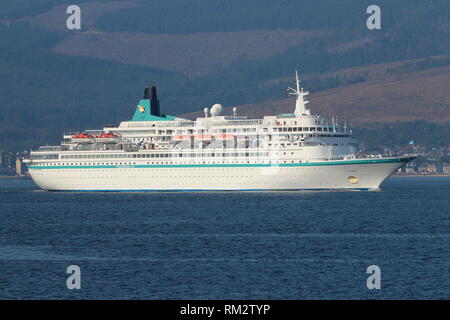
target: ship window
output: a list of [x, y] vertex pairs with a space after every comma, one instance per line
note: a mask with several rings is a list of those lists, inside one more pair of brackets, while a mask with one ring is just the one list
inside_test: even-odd
[[314, 127], [310, 127], [310, 131], [316, 131], [316, 128]]

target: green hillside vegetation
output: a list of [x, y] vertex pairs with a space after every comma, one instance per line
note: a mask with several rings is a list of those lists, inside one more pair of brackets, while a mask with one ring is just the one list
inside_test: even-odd
[[365, 143], [368, 150], [372, 150], [379, 146], [385, 146], [389, 147], [400, 146], [407, 146], [409, 141], [413, 140], [416, 145], [432, 147], [440, 147], [447, 146], [449, 142], [448, 138], [450, 135], [450, 123], [438, 124], [420, 120], [421, 121], [386, 123], [374, 123], [367, 126], [354, 128], [353, 130], [356, 136], [360, 141]]
[[[10, 27], [0, 26], [0, 149], [19, 148], [29, 148], [45, 142], [50, 143], [58, 143], [63, 130], [77, 130], [89, 127], [96, 127], [130, 118], [137, 102], [143, 94], [143, 85], [153, 81], [162, 85], [167, 84], [185, 86], [186, 80], [181, 76], [168, 71], [124, 65], [120, 63], [88, 58], [71, 57], [52, 53], [49, 49], [61, 36], [41, 30], [36, 30], [24, 23]], [[165, 102], [171, 103], [170, 96]]]
[[199, 0], [173, 0], [169, 1], [147, 0], [138, 0], [138, 6], [107, 15], [99, 19], [96, 24], [97, 28], [106, 31], [112, 31], [171, 34], [178, 33], [182, 34], [202, 32], [219, 32], [251, 30], [298, 29], [307, 30], [349, 28], [357, 20], [361, 20], [360, 12], [364, 12], [367, 1], [355, 0], [342, 0], [338, 2], [334, 0], [305, 1], [291, 0], [276, 1], [264, 0], [217, 0], [213, 1]]
[[[372, 0], [324, 0], [310, 1], [288, 0], [277, 1], [265, 0], [217, 0], [213, 1], [199, 0], [173, 0], [169, 1], [147, 0], [137, 0], [138, 6], [105, 15], [96, 21], [96, 25], [99, 30], [111, 31], [174, 34], [172, 33], [220, 32], [250, 30], [266, 30], [287, 29], [341, 31], [338, 41], [363, 35], [367, 32], [361, 26], [365, 26], [366, 15], [364, 14], [368, 6], [374, 4]], [[448, 15], [448, 0], [430, 0], [425, 2], [421, 0], [404, 1], [400, 0], [379, 0], [375, 2], [382, 8], [382, 28], [404, 30], [405, 25], [412, 27], [410, 31], [412, 35], [421, 28], [426, 35], [426, 26], [438, 23], [437, 15], [442, 16]]]

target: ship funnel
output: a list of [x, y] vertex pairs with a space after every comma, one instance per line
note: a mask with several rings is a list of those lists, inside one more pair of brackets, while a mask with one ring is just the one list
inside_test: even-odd
[[146, 99], [150, 100], [150, 107], [151, 114], [160, 117], [161, 115], [160, 111], [159, 102], [157, 98], [156, 87], [152, 85], [149, 85], [145, 87], [143, 100], [144, 99]]

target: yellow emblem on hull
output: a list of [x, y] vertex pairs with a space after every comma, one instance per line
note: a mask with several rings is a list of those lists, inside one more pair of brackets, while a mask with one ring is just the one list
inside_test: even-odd
[[141, 105], [138, 106], [141, 113], [144, 113], [145, 109], [145, 107]]
[[357, 177], [353, 176], [349, 176], [348, 179], [351, 184], [356, 184], [360, 181], [359, 180]]

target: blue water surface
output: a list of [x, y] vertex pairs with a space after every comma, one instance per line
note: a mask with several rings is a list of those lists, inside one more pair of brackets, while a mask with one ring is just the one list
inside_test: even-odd
[[[89, 193], [53, 192], [40, 191], [30, 179], [0, 180], [0, 299], [392, 299], [450, 299], [450, 177], [392, 177], [384, 184], [381, 191], [212, 192]], [[66, 286], [66, 267], [74, 264], [81, 268], [81, 290], [68, 290]], [[381, 270], [381, 290], [367, 290], [367, 268], [377, 264]]]

